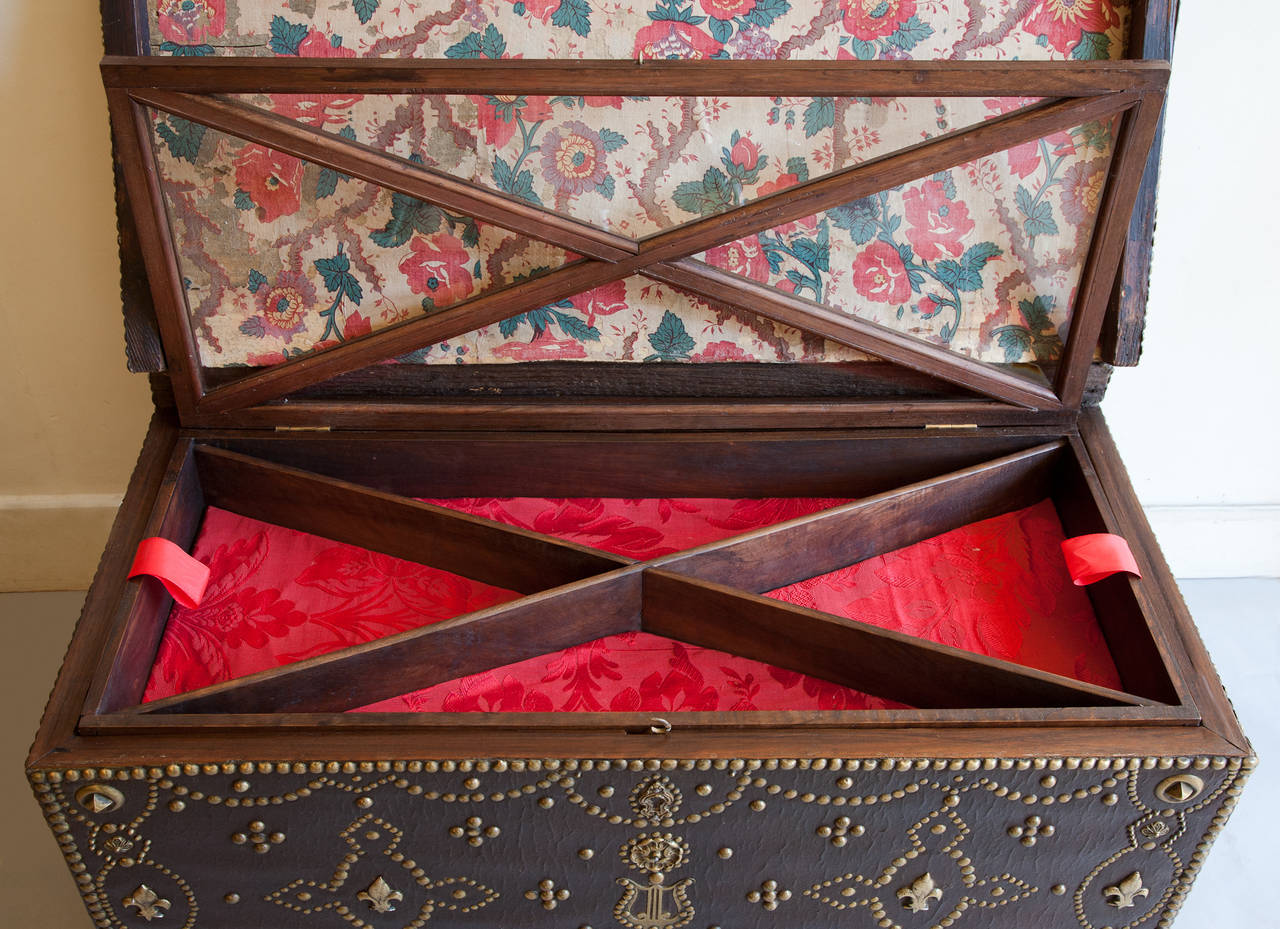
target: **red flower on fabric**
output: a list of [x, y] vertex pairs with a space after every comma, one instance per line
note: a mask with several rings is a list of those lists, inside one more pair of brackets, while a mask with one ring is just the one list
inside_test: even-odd
[[1111, 0], [1044, 0], [1034, 14], [1023, 25], [1024, 30], [1034, 35], [1044, 35], [1051, 47], [1064, 54], [1068, 53], [1079, 44], [1084, 32], [1104, 33], [1109, 29], [1119, 25], [1120, 18]]
[[528, 342], [513, 340], [494, 349], [493, 353], [500, 357], [506, 357], [518, 361], [541, 361], [579, 359], [587, 357], [581, 341], [572, 338], [556, 340], [548, 327], [538, 333]]
[[426, 237], [415, 235], [410, 243], [410, 254], [400, 262], [399, 269], [406, 277], [413, 292], [424, 295], [437, 307], [447, 306], [462, 300], [471, 295], [475, 288], [471, 269], [472, 257], [460, 240], [449, 233], [441, 233]]
[[756, 0], [699, 0], [702, 8], [708, 15], [718, 20], [727, 21], [734, 18], [748, 15], [756, 6]]
[[936, 315], [940, 309], [940, 305], [931, 298], [926, 296], [922, 298], [916, 306], [916, 310], [922, 318], [930, 318]]
[[[1015, 146], [1007, 150], [1006, 154], [1011, 170], [1021, 178], [1026, 178], [1039, 169], [1042, 163], [1040, 141], [1032, 141]], [[995, 116], [1017, 111], [1037, 102], [1042, 98], [1033, 97], [1006, 97], [985, 100], [984, 104]], [[1070, 133], [1065, 131], [1051, 134], [1043, 139], [1054, 155], [1074, 154], [1075, 149], [1074, 141]]]
[[277, 152], [255, 144], [245, 145], [235, 162], [235, 179], [238, 188], [248, 194], [257, 208], [256, 213], [259, 220], [265, 223], [297, 212], [300, 207], [303, 166], [301, 160], [293, 156]]
[[494, 96], [471, 96], [478, 105], [478, 122], [485, 134], [486, 141], [492, 146], [500, 148], [506, 145], [515, 134], [517, 127], [517, 116], [528, 123], [540, 122], [552, 117], [552, 110], [545, 96], [498, 95]]
[[597, 317], [612, 315], [627, 309], [626, 286], [624, 281], [620, 280], [593, 289], [570, 298], [571, 304], [585, 316], [587, 325], [594, 326]]
[[753, 356], [742, 350], [736, 343], [729, 341], [716, 341], [707, 344], [703, 351], [692, 356], [690, 361], [697, 362], [748, 362], [756, 360]]
[[855, 37], [867, 41], [891, 35], [916, 12], [916, 0], [843, 0], [842, 4], [845, 29]]
[[746, 136], [741, 136], [733, 146], [730, 152], [730, 161], [747, 172], [753, 171], [759, 163], [760, 153], [759, 146]]
[[310, 30], [307, 36], [299, 44], [297, 52], [298, 56], [304, 58], [356, 58], [356, 51], [340, 44], [334, 45], [332, 40], [316, 30]]
[[757, 236], [751, 236], [728, 244], [708, 249], [705, 255], [708, 264], [760, 281], [767, 281], [770, 273], [769, 263]]
[[292, 336], [304, 328], [306, 315], [315, 302], [315, 289], [304, 274], [291, 270], [280, 273], [273, 287], [260, 287], [257, 294], [257, 302], [265, 332], [278, 336], [283, 336], [286, 343], [291, 341]]
[[225, 0], [160, 0], [157, 4], [157, 16], [159, 28], [164, 37], [175, 43], [186, 45], [203, 45], [210, 36], [220, 35], [225, 27], [226, 11]]
[[781, 174], [776, 180], [760, 184], [756, 189], [757, 196], [761, 197], [778, 192], [799, 183], [799, 177], [797, 174], [789, 173], [787, 174]]
[[697, 59], [710, 58], [722, 49], [722, 45], [698, 27], [686, 22], [665, 20], [656, 22], [638, 31], [632, 55], [658, 59]]
[[523, 2], [526, 12], [538, 18], [544, 23], [548, 22], [553, 14], [558, 10], [561, 5], [562, 0], [512, 0], [512, 2]]
[[904, 262], [895, 246], [881, 240], [876, 240], [859, 253], [853, 264], [853, 285], [858, 292], [871, 300], [891, 304], [901, 304], [909, 298], [911, 290]]
[[974, 230], [975, 226], [964, 203], [947, 198], [942, 182], [930, 180], [908, 190], [904, 195], [905, 214], [909, 224], [905, 234], [919, 256], [927, 260], [936, 260], [945, 252], [958, 257], [964, 249], [960, 239]]

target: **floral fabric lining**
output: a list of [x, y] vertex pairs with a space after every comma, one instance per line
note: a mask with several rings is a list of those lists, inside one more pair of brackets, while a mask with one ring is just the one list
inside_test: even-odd
[[[449, 573], [210, 508], [192, 552], [213, 569], [205, 599], [197, 609], [173, 608], [146, 691], [149, 701], [343, 648], [513, 599], [518, 595]], [[768, 596], [1113, 688], [1121, 684], [1086, 596], [1070, 582], [1058, 548], [1064, 535], [1051, 502], [966, 526], [907, 548], [774, 591]], [[364, 706], [363, 711], [641, 711], [886, 708], [897, 704], [786, 669], [644, 633], [626, 633]], [[638, 559], [655, 557], [840, 504], [834, 499], [570, 499], [514, 498], [429, 501]]]
[[[414, 97], [274, 94], [245, 97], [253, 105], [635, 237], [683, 223], [1029, 103], [1020, 99], [603, 98], [518, 96]], [[154, 141], [202, 361], [207, 366], [268, 365], [436, 310], [573, 259], [562, 252], [171, 116], [156, 116]], [[976, 1], [848, 0], [819, 7], [780, 0], [662, 0], [639, 6], [582, 0], [460, 0], [421, 5], [374, 0], [280, 6], [227, 0], [152, 0], [153, 49], [157, 54], [310, 57], [560, 58], [1049, 59], [1120, 57], [1129, 7], [1109, 0], [1039, 0], [1011, 5]], [[712, 250], [702, 257], [718, 266], [988, 362], [1049, 362], [1059, 355], [1110, 155], [1112, 126], [1096, 122], [972, 162], [841, 208]], [[643, 361], [848, 361], [864, 357], [851, 349], [634, 277], [412, 353], [403, 362], [490, 363], [538, 360]]]

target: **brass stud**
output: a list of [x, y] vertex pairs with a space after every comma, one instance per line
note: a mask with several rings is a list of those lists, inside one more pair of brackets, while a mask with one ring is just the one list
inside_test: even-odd
[[1155, 795], [1164, 802], [1171, 803], [1186, 803], [1196, 798], [1204, 789], [1204, 781], [1196, 775], [1182, 773], [1166, 778], [1155, 787]]

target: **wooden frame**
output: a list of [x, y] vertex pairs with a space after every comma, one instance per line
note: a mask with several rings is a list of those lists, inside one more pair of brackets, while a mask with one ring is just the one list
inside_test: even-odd
[[[175, 438], [147, 531], [189, 546], [205, 505], [214, 505], [392, 555], [418, 560], [530, 594], [493, 608], [142, 706], [144, 680], [157, 649], [168, 602], [154, 581], [131, 581], [84, 704], [78, 730], [102, 735], [224, 729], [429, 730], [647, 731], [651, 717], [644, 713], [344, 714], [352, 707], [621, 631], [641, 629], [769, 662], [911, 704], [918, 709], [887, 711], [680, 713], [678, 726], [713, 731], [751, 726], [783, 731], [819, 727], [1046, 725], [1197, 725], [1201, 718], [1172, 654], [1177, 648], [1137, 596], [1137, 584], [1117, 576], [1089, 591], [1128, 693], [1108, 690], [763, 598], [762, 592], [1053, 496], [1069, 535], [1118, 529], [1087, 452], [1076, 434], [1025, 429], [998, 434], [802, 433], [693, 436], [401, 435], [262, 437], [247, 433], [191, 433]], [[606, 495], [835, 494], [859, 496], [853, 503], [641, 564], [417, 502], [411, 495], [557, 494], [568, 461], [582, 462], [573, 473], [575, 492]], [[736, 474], [721, 476], [714, 463], [728, 455], [737, 463]], [[690, 470], [661, 464], [674, 459], [702, 464]], [[884, 675], [884, 667], [914, 671]]]
[[[336, 65], [279, 60], [260, 62], [106, 58], [102, 64], [114, 129], [132, 201], [150, 205], [137, 220], [168, 355], [174, 395], [184, 423], [210, 425], [229, 414], [270, 416], [263, 404], [317, 383], [636, 273], [810, 331], [992, 399], [1005, 408], [1049, 412], [1079, 408], [1124, 243], [1125, 230], [1162, 103], [1168, 66], [1161, 62], [1017, 63], [1013, 64], [856, 62], [846, 65], [799, 62], [471, 62], [359, 61]], [[635, 242], [360, 145], [212, 95], [221, 92], [339, 87], [370, 92], [460, 93], [518, 88], [523, 92], [606, 94], [633, 86], [640, 67], [646, 88], [661, 93], [900, 95], [1003, 93], [1049, 97], [1037, 105], [886, 155]], [[442, 206], [467, 210], [484, 220], [588, 256], [540, 277], [499, 288], [432, 314], [211, 387], [199, 364], [152, 157], [143, 106], [180, 116]], [[1123, 116], [1063, 361], [1052, 387], [1032, 380], [703, 265], [688, 256], [1089, 119]]]

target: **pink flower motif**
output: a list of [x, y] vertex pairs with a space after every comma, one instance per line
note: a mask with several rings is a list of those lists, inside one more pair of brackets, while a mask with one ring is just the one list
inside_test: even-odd
[[853, 264], [853, 283], [856, 290], [873, 301], [891, 304], [901, 304], [910, 297], [911, 290], [904, 262], [894, 246], [881, 240], [876, 240], [859, 253]]
[[158, 25], [163, 36], [170, 41], [184, 45], [203, 45], [209, 36], [220, 35], [224, 29], [226, 16], [225, 0], [159, 0], [157, 7]]
[[518, 361], [545, 361], [579, 359], [586, 358], [586, 352], [581, 342], [572, 338], [559, 340], [554, 339], [549, 328], [543, 330], [528, 343], [513, 341], [494, 349], [495, 355]]
[[1060, 201], [1064, 218], [1069, 222], [1079, 225], [1091, 220], [1097, 215], [1106, 180], [1105, 159], [1098, 159], [1088, 162], [1081, 162], [1073, 165], [1064, 172], [1061, 182], [1062, 186]]
[[437, 307], [447, 306], [460, 301], [471, 295], [475, 288], [471, 270], [472, 258], [460, 240], [447, 232], [426, 237], [415, 235], [410, 243], [410, 254], [401, 261], [398, 268], [406, 277], [413, 292], [424, 295]]
[[305, 275], [298, 272], [290, 270], [281, 273], [272, 287], [260, 287], [257, 294], [258, 307], [266, 332], [278, 336], [283, 336], [286, 343], [291, 341], [292, 336], [304, 328], [307, 312], [315, 302], [315, 289]]
[[[523, 0], [526, 13], [538, 18], [541, 22], [546, 23], [561, 5], [562, 0]], [[512, 0], [512, 2], [520, 2], [520, 0]]]
[[598, 133], [579, 121], [570, 121], [548, 132], [541, 143], [543, 177], [561, 191], [571, 195], [581, 194], [595, 189], [604, 179], [607, 169], [603, 144]]
[[936, 303], [932, 298], [926, 296], [921, 299], [916, 306], [916, 310], [922, 318], [930, 318], [936, 315], [940, 308], [940, 304]]
[[1111, 0], [1044, 0], [1033, 15], [1024, 24], [1022, 28], [1030, 34], [1047, 36], [1049, 46], [1062, 53], [1067, 54], [1079, 44], [1084, 32], [1103, 33], [1120, 23], [1119, 16]]
[[728, 21], [738, 17], [748, 15], [756, 6], [756, 0], [700, 0], [701, 7], [707, 14], [713, 18], [724, 21]]
[[930, 180], [908, 190], [904, 195], [905, 215], [910, 224], [904, 233], [918, 255], [928, 261], [941, 258], [944, 252], [958, 257], [964, 249], [960, 239], [976, 228], [964, 203], [954, 201], [946, 197], [942, 182]]
[[356, 58], [356, 50], [340, 45], [334, 45], [332, 40], [316, 30], [311, 30], [298, 46], [297, 55], [302, 58]]
[[303, 167], [301, 160], [293, 156], [277, 152], [255, 144], [245, 146], [236, 160], [235, 180], [238, 188], [248, 194], [256, 206], [258, 219], [266, 223], [296, 212], [300, 208]]
[[708, 343], [703, 351], [692, 356], [691, 361], [696, 362], [749, 362], [757, 360], [732, 341], [725, 340]]
[[768, 261], [757, 236], [753, 236], [709, 249], [706, 253], [706, 260], [709, 264], [758, 281], [768, 281], [770, 271]]
[[693, 24], [663, 19], [638, 31], [632, 55], [658, 59], [699, 59], [712, 57], [722, 48], [721, 44]]
[[588, 326], [594, 326], [597, 317], [615, 314], [628, 308], [626, 297], [626, 286], [624, 281], [619, 280], [593, 289], [570, 298], [572, 305], [584, 315]]
[[916, 0], [845, 0], [842, 4], [844, 11], [844, 25], [846, 30], [855, 37], [867, 41], [891, 35], [896, 32], [900, 25], [912, 17], [916, 11]]
[[742, 135], [733, 146], [730, 153], [730, 162], [748, 172], [753, 171], [759, 163], [760, 149], [750, 138]]
[[756, 195], [762, 197], [782, 190], [795, 185], [799, 183], [799, 175], [790, 173], [788, 174], [781, 174], [776, 180], [760, 184], [756, 189]]
[[518, 116], [528, 124], [551, 118], [552, 112], [546, 96], [498, 95], [494, 96], [471, 96], [478, 105], [478, 121], [485, 134], [486, 140], [491, 146], [500, 148], [506, 145], [516, 132]]

